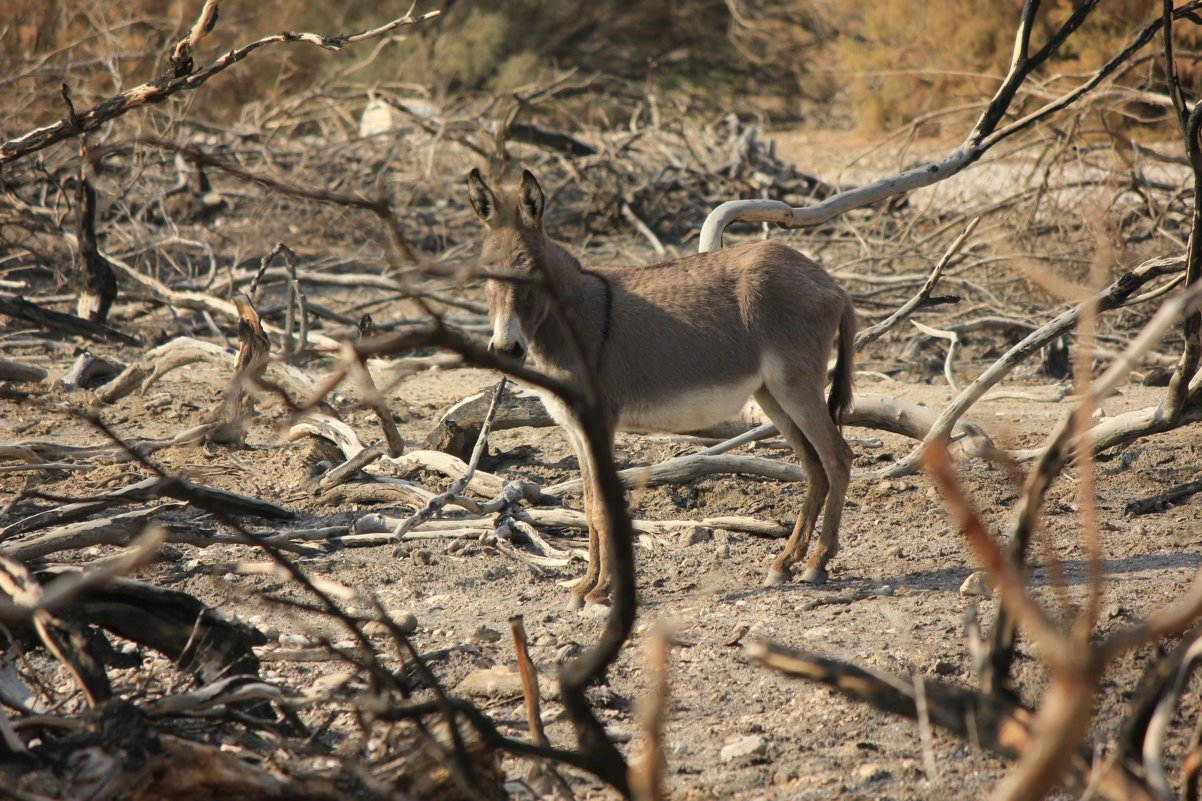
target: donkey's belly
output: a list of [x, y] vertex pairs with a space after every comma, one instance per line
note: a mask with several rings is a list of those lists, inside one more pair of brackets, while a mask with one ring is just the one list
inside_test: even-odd
[[759, 375], [753, 375], [732, 383], [699, 387], [684, 387], [674, 393], [670, 390], [655, 397], [626, 403], [619, 410], [618, 429], [627, 431], [688, 432], [707, 428], [737, 415], [750, 395], [761, 386], [762, 380]]

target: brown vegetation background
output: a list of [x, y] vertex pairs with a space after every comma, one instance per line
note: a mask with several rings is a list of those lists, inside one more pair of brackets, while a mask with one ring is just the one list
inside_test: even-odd
[[[451, 0], [437, 25], [403, 33], [404, 43], [343, 59], [310, 47], [292, 47], [274, 56], [270, 65], [221, 77], [222, 89], [199, 102], [199, 113], [224, 123], [297, 91], [344, 93], [351, 87], [371, 86], [425, 95], [440, 102], [471, 92], [507, 93], [545, 80], [572, 67], [626, 80], [692, 110], [730, 109], [779, 121], [882, 132], [920, 118], [927, 134], [956, 129], [994, 89], [1007, 68], [1020, 4], [909, 0], [880, 3], [827, 0], [801, 4], [787, 0], [602, 0], [586, 3], [557, 0], [505, 0], [484, 4]], [[95, 101], [162, 72], [172, 43], [193, 23], [197, 4], [180, 0], [132, 0], [126, 3], [7, 0], [0, 6], [7, 23], [0, 37], [0, 58], [8, 67], [0, 85], [14, 96], [38, 98], [19, 113], [23, 123], [44, 123], [60, 116], [57, 85], [68, 76], [77, 97]], [[374, 2], [313, 3], [302, 0], [264, 0], [254, 4], [228, 4], [210, 41], [211, 53], [278, 30], [309, 30], [330, 34], [375, 25], [381, 8]], [[1044, 88], [1053, 93], [1058, 82], [1090, 72], [1115, 53], [1137, 27], [1157, 15], [1161, 4], [1152, 0], [1105, 2], [1054, 61]], [[1132, 103], [1106, 110], [1113, 123], [1129, 128], [1159, 130], [1167, 118], [1163, 109]], [[1160, 60], [1153, 54], [1130, 63], [1119, 83], [1135, 91], [1164, 84]], [[564, 116], [581, 126], [610, 124], [625, 106], [590, 103]], [[1196, 75], [1194, 48], [1201, 39], [1192, 26], [1179, 26], [1179, 67], [1188, 86]], [[1072, 11], [1073, 2], [1044, 3], [1034, 37], [1036, 44]]]

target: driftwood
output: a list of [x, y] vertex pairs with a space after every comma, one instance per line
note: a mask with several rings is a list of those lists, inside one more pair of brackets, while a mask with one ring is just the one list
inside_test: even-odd
[[1031, 52], [1031, 34], [1039, 7], [1038, 3], [1024, 3], [1009, 70], [978, 120], [961, 145], [941, 159], [916, 166], [872, 183], [836, 194], [815, 205], [795, 208], [780, 200], [748, 200], [728, 201], [715, 208], [705, 220], [699, 238], [699, 248], [702, 252], [720, 249], [725, 228], [734, 221], [771, 223], [788, 228], [814, 226], [856, 209], [945, 180], [977, 162], [995, 145], [1025, 130], [1075, 102], [1100, 84], [1129, 60], [1132, 54], [1151, 40], [1163, 28], [1167, 29], [1174, 18], [1187, 18], [1196, 12], [1195, 8], [1180, 7], [1147, 25], [1124, 51], [1108, 61], [1078, 86], [1032, 112], [1002, 125], [1012, 102], [1029, 77], [1054, 55], [1093, 11], [1096, 3], [1081, 4], [1042, 40], [1036, 52]]
[[1129, 502], [1123, 507], [1127, 515], [1140, 515], [1158, 511], [1178, 501], [1182, 500], [1202, 491], [1202, 480], [1197, 480], [1181, 483], [1154, 495]]
[[[487, 445], [488, 436], [499, 404], [503, 396], [508, 380], [503, 378], [496, 386], [489, 407], [482, 422], [478, 438], [470, 455], [470, 459], [461, 474], [449, 489], [432, 499], [407, 519], [399, 523], [393, 533], [400, 540], [408, 530], [437, 515], [446, 504], [464, 492], [476, 473], [479, 461]], [[504, 486], [500, 490], [504, 494]]]
[[[110, 254], [106, 254], [106, 258], [133, 284], [149, 292], [167, 305], [177, 308], [185, 308], [207, 313], [234, 322], [241, 319], [236, 304], [205, 292], [193, 290], [177, 290], [148, 275]], [[339, 344], [337, 340], [320, 334], [310, 334], [310, 338], [315, 345], [324, 348], [337, 348]], [[278, 326], [264, 323], [264, 329], [270, 334], [286, 338], [287, 332]]]
[[[469, 395], [451, 406], [443, 413], [435, 427], [427, 437], [426, 443], [428, 448], [466, 459], [477, 441], [490, 407], [495, 388]], [[497, 409], [491, 427], [498, 431], [528, 426], [544, 426], [553, 424], [540, 400], [531, 392], [513, 388], [507, 394], [505, 402]]]
[[[886, 431], [919, 440], [927, 436], [939, 418], [933, 410], [902, 399], [873, 393], [856, 393], [854, 408], [848, 413], [846, 424]], [[470, 395], [448, 408], [427, 440], [429, 445], [454, 455], [474, 430], [478, 436], [481, 411], [486, 392]], [[700, 475], [722, 472], [721, 462], [710, 462], [707, 468], [693, 468], [698, 459], [682, 467], [680, 461], [693, 458], [685, 455], [669, 461], [670, 467], [632, 468], [622, 474], [627, 487], [638, 485], [637, 475], [641, 472], [650, 484], [692, 480]], [[536, 397], [522, 396], [511, 414], [503, 404], [492, 427], [496, 430], [510, 429], [524, 426], [548, 427], [556, 424]], [[777, 434], [775, 427], [765, 423], [766, 417], [753, 401], [745, 407], [740, 418], [692, 435], [740, 438], [758, 429], [755, 440]], [[957, 420], [952, 435], [964, 455], [981, 455], [993, 446], [988, 437], [978, 426]], [[788, 467], [772, 467], [760, 461], [728, 462], [741, 465], [746, 472], [796, 481], [803, 473]], [[554, 496], [562, 491], [579, 492], [578, 479], [544, 490]], [[729, 447], [724, 443], [706, 450], [707, 454], [719, 454]], [[695, 469], [703, 471], [694, 475], [689, 472]]]
[[290, 519], [294, 516], [292, 512], [276, 504], [229, 491], [197, 484], [181, 477], [166, 476], [149, 478], [98, 497], [83, 501], [63, 505], [19, 520], [0, 530], [0, 540], [51, 525], [62, 524], [81, 519], [109, 507], [135, 502], [143, 502], [168, 497], [183, 501], [199, 509], [221, 515], [246, 515], [277, 519]]
[[[689, 534], [704, 529], [718, 529], [745, 533], [771, 538], [786, 538], [792, 529], [780, 523], [743, 516], [718, 516], [691, 520], [664, 520], [632, 519], [631, 524], [636, 532], [650, 534]], [[458, 516], [454, 518], [433, 519], [422, 523], [420, 529], [432, 538], [457, 536], [478, 537], [494, 533], [497, 528], [495, 517], [474, 516], [470, 517]], [[587, 532], [588, 524], [583, 512], [565, 508], [546, 508], [530, 507], [511, 512], [515, 519], [538, 527], [574, 529]], [[358, 518], [352, 526], [356, 534], [382, 533], [394, 530], [404, 519], [369, 513]], [[407, 536], [414, 539], [418, 538], [416, 531]], [[524, 535], [529, 529], [519, 528]]]
[[[104, 403], [113, 403], [136, 391], [144, 393], [170, 372], [199, 362], [209, 362], [225, 368], [236, 366], [237, 356], [221, 346], [189, 337], [178, 337], [147, 352], [144, 359], [127, 367], [113, 379], [96, 390], [97, 395]], [[308, 398], [316, 391], [316, 382], [294, 366], [278, 362], [268, 362], [263, 374], [267, 380], [297, 399]]]
[[[992, 387], [1029, 356], [1073, 327], [1087, 306], [1080, 304], [1061, 314], [1030, 334], [1010, 349], [964, 389], [939, 415], [937, 420], [923, 439], [927, 443], [946, 439], [963, 414]], [[1179, 271], [1185, 262], [1180, 256], [1150, 260], [1131, 270], [1124, 273], [1088, 303], [1095, 304], [1098, 312], [1116, 308], [1128, 301], [1136, 290], [1158, 277]], [[917, 470], [922, 451], [921, 446], [893, 465], [880, 472], [882, 476], [895, 477], [910, 474]]]
[[9, 295], [0, 295], [0, 315], [5, 315], [26, 320], [44, 329], [74, 336], [79, 336], [93, 340], [108, 341], [137, 346], [141, 344], [139, 340], [107, 325], [99, 323], [73, 315], [46, 309], [20, 297]]
[[110, 263], [101, 254], [97, 245], [95, 225], [96, 209], [96, 193], [87, 175], [88, 157], [85, 137], [80, 137], [83, 144], [77, 199], [76, 235], [80, 264], [73, 279], [78, 291], [77, 310], [78, 317], [100, 324], [106, 323], [108, 313], [117, 295], [118, 288], [115, 274]]
[[0, 359], [0, 381], [33, 382], [45, 380], [48, 374], [47, 370], [41, 367], [5, 359]]
[[134, 438], [121, 444], [86, 445], [80, 446], [44, 441], [36, 441], [11, 444], [0, 443], [0, 457], [20, 459], [30, 464], [44, 464], [48, 462], [87, 459], [110, 459], [117, 462], [125, 462], [134, 459], [130, 451], [144, 456], [157, 450], [174, 446], [192, 444], [201, 440], [212, 424], [205, 423], [180, 432], [167, 439], [152, 439]]
[[[1019, 758], [1035, 745], [1036, 712], [1005, 696], [987, 694], [935, 680], [876, 674], [847, 663], [785, 648], [771, 643], [751, 642], [745, 645], [746, 654], [753, 661], [788, 674], [824, 684], [850, 698], [867, 703], [878, 709], [919, 721], [924, 719], [970, 742], [1010, 758]], [[1155, 798], [1144, 783], [1124, 764], [1104, 763], [1096, 774], [1091, 750], [1077, 749], [1068, 766], [1068, 787], [1077, 793], [1091, 787], [1099, 798], [1115, 801], [1151, 801]]]
[[108, 360], [85, 351], [79, 355], [67, 372], [58, 379], [60, 383], [77, 388], [86, 389], [95, 384], [109, 381], [123, 370], [120, 366]]
[[248, 392], [248, 388], [258, 385], [265, 370], [270, 352], [270, 342], [263, 328], [261, 319], [247, 295], [237, 295], [234, 300], [239, 314], [239, 349], [235, 360], [233, 377], [227, 390], [215, 424], [206, 437], [211, 441], [238, 446], [244, 446], [246, 434], [253, 420], [255, 409], [253, 396]]
[[[652, 466], [630, 468], [619, 472], [620, 481], [627, 488], [672, 483], [685, 483], [706, 475], [726, 473], [741, 473], [791, 481], [803, 481], [805, 472], [798, 466], [762, 457], [722, 455], [723, 446], [719, 445], [704, 454], [680, 456]], [[926, 437], [937, 418], [932, 410], [900, 399], [871, 393], [860, 393], [855, 396], [855, 405], [847, 418], [847, 424], [883, 430], [921, 440]], [[470, 431], [475, 421], [479, 395], [473, 395], [454, 405], [444, 415], [435, 432]], [[987, 437], [977, 426], [958, 422], [955, 435], [963, 453], [976, 456], [992, 445]], [[551, 426], [555, 423], [541, 406], [523, 402], [514, 418], [505, 418], [505, 425], [515, 427], [522, 425]], [[754, 404], [749, 404], [740, 421], [729, 421], [721, 430], [738, 435], [752, 431], [757, 417], [762, 425], [763, 415]], [[547, 495], [578, 494], [581, 490], [581, 480], [577, 478], [544, 488]], [[776, 431], [774, 427], [764, 426], [757, 436], [770, 436]]]
[[12, 539], [7, 529], [3, 532], [4, 544], [0, 546], [0, 555], [23, 563], [65, 550], [80, 549], [102, 544], [111, 545], [128, 545], [145, 527], [151, 518], [170, 510], [180, 508], [184, 504], [166, 504], [161, 506], [129, 512], [95, 520], [70, 523], [52, 528], [35, 536]]

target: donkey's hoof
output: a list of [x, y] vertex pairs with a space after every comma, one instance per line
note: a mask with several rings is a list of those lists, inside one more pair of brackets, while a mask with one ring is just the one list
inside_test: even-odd
[[803, 573], [801, 579], [802, 582], [814, 585], [821, 585], [826, 583], [828, 579], [828, 574], [826, 570], [822, 568], [807, 567]]
[[582, 595], [571, 594], [566, 608], [569, 611], [577, 611], [585, 607], [586, 601]]
[[602, 619], [607, 618], [611, 610], [611, 606], [607, 600], [594, 600], [586, 599], [582, 613], [584, 617]]
[[785, 584], [790, 580], [790, 576], [789, 572], [774, 569], [770, 569], [764, 582], [765, 587], [779, 586]]

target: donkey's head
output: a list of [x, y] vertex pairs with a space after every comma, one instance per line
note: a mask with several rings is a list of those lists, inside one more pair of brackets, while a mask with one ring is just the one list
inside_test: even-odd
[[545, 256], [545, 239], [542, 227], [544, 195], [536, 179], [528, 170], [524, 170], [518, 192], [498, 196], [485, 182], [476, 168], [468, 176], [469, 199], [476, 214], [485, 225], [487, 231], [481, 254], [481, 266], [490, 276], [485, 284], [493, 333], [488, 348], [521, 361], [527, 353], [527, 338], [522, 329], [531, 330], [546, 312], [546, 304], [536, 285]]

